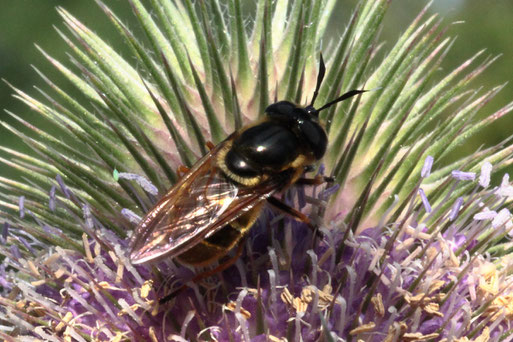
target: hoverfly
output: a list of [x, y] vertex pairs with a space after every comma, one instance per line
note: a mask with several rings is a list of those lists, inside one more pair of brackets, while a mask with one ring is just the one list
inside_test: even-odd
[[196, 266], [206, 265], [223, 257], [245, 236], [258, 217], [264, 205], [268, 203], [300, 220], [308, 222], [307, 217], [279, 200], [272, 195], [282, 192], [294, 184], [317, 184], [315, 180], [302, 178], [306, 170], [323, 157], [328, 143], [326, 133], [319, 121], [319, 112], [339, 102], [366, 91], [353, 89], [316, 110], [313, 106], [325, 73], [325, 66], [321, 55], [316, 87], [310, 104], [304, 108], [287, 101], [280, 101], [267, 106], [264, 119], [237, 130], [216, 146], [212, 146], [211, 150], [203, 157], [181, 178], [145, 216], [136, 228], [131, 241], [131, 262], [137, 264], [169, 257], [176, 257], [179, 262]]

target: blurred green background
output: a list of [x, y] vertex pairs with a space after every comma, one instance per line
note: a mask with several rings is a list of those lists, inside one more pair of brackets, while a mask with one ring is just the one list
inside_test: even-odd
[[[54, 26], [66, 32], [55, 9], [56, 6], [63, 6], [125, 55], [130, 61], [130, 56], [114, 32], [108, 21], [92, 0], [0, 0], [0, 77], [32, 95], [40, 96], [34, 86], [40, 86], [45, 89], [44, 83], [31, 67], [32, 64], [48, 75], [56, 75], [52, 68], [44, 59], [34, 45], [36, 43], [58, 60], [69, 62], [66, 46], [55, 31]], [[513, 1], [509, 0], [484, 1], [480, 0], [435, 0], [429, 12], [439, 13], [445, 25], [449, 27], [447, 35], [458, 38], [443, 65], [440, 77], [448, 72], [481, 49], [486, 49], [485, 55], [495, 56], [502, 55], [487, 71], [474, 82], [473, 87], [487, 89], [507, 82], [513, 78]], [[395, 0], [392, 5], [385, 20], [382, 40], [386, 42], [385, 49], [389, 49], [392, 44], [427, 2], [419, 0]], [[495, 123], [460, 150], [464, 153], [473, 152], [482, 145], [489, 146], [501, 141], [513, 134], [513, 114]], [[37, 116], [12, 96], [12, 91], [3, 81], [0, 85], [0, 106], [25, 118]], [[331, 32], [341, 33], [357, 0], [340, 0], [337, 5], [336, 16], [330, 23]], [[505, 87], [494, 100], [481, 111], [482, 116], [492, 112], [513, 100], [513, 84]], [[135, 30], [136, 24], [126, 0], [104, 0], [119, 16], [132, 23], [130, 27]], [[18, 149], [26, 148], [12, 135], [0, 126], [0, 144]], [[0, 176], [13, 176], [11, 170], [0, 167]], [[14, 121], [1, 111], [0, 120]], [[249, 8], [253, 5], [253, 0], [246, 3]]]

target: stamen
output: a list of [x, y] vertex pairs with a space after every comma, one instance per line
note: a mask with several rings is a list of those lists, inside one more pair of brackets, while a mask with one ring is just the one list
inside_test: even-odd
[[62, 191], [66, 198], [70, 199], [71, 195], [70, 191], [68, 189], [64, 183], [60, 174], [57, 174], [56, 177], [56, 179]]
[[485, 208], [485, 210], [481, 212], [474, 215], [473, 219], [478, 221], [485, 220], [490, 220], [494, 218], [497, 216], [497, 212], [493, 210], [489, 210], [488, 208]]
[[90, 249], [90, 246], [87, 234], [83, 232], [82, 236], [82, 240], [84, 248], [85, 253], [85, 257], [87, 261], [91, 263], [95, 261], [94, 260]]
[[148, 179], [140, 175], [135, 174], [131, 173], [122, 172], [118, 174], [119, 179], [133, 180], [137, 182], [144, 190], [154, 196], [158, 195], [158, 190], [156, 186], [151, 183]]
[[1, 244], [5, 244], [7, 241], [7, 240], [9, 233], [9, 228], [10, 226], [8, 222], [4, 222], [1, 235], [0, 236], [0, 240]]
[[132, 223], [138, 224], [142, 219], [142, 218], [129, 209], [125, 208], [124, 207], [121, 211], [121, 214]]
[[115, 279], [116, 275], [116, 271], [115, 273], [110, 267], [106, 265], [106, 261], [103, 257], [99, 256], [95, 258], [94, 257], [94, 261], [95, 265], [111, 279]]
[[424, 207], [426, 212], [429, 213], [432, 211], [431, 205], [430, 205], [428, 200], [425, 194], [425, 193], [422, 188], [418, 188], [420, 189], [418, 191], [422, 201]]
[[313, 291], [314, 295], [312, 303], [312, 307], [311, 316], [310, 322], [313, 323], [318, 312], [319, 306], [319, 298], [320, 294], [319, 293], [319, 288], [318, 290], [317, 286], [312, 286]]
[[[237, 309], [237, 303], [232, 301], [225, 305], [223, 305], [223, 309], [234, 312], [235, 313]], [[240, 307], [240, 309], [239, 313], [247, 320], [251, 318], [252, 317], [251, 312], [242, 307]]]
[[150, 293], [153, 287], [153, 280], [148, 280], [144, 282], [140, 289], [140, 296], [142, 299], [146, 299]]
[[318, 258], [314, 251], [312, 250], [308, 250], [307, 253], [310, 256], [311, 260], [312, 267], [311, 272], [311, 283], [316, 286], [317, 286], [317, 272]]
[[276, 302], [277, 298], [277, 294], [276, 279], [275, 272], [272, 270], [268, 270], [269, 278], [271, 293], [271, 304], [277, 303]]
[[[76, 291], [67, 284], [65, 284], [66, 293], [73, 299], [77, 301], [79, 303], [84, 306], [84, 308], [93, 314], [99, 314], [98, 310], [93, 306], [84, 298], [83, 298], [81, 294]], [[119, 300], [118, 302], [121, 304]]]
[[511, 218], [511, 214], [509, 210], [505, 208], [504, 208], [495, 216], [492, 222], [492, 227], [494, 228], [498, 228], [500, 227], [507, 222]]
[[240, 315], [241, 311], [242, 303], [244, 299], [248, 293], [248, 290], [244, 288], [245, 289], [242, 289], [237, 298], [236, 302], [235, 313], [239, 313]]
[[11, 245], [10, 248], [9, 248], [13, 258], [14, 258], [15, 261], [18, 261], [22, 259], [22, 257], [21, 253], [16, 245]]
[[318, 197], [323, 200], [327, 200], [328, 198], [334, 194], [339, 190], [340, 186], [339, 184], [336, 184], [324, 190], [319, 193]]
[[[91, 282], [89, 285], [89, 289], [94, 295], [94, 300], [98, 302], [101, 306], [104, 311], [110, 316], [113, 321], [115, 321], [117, 317], [112, 308], [110, 303], [108, 303], [104, 296], [100, 292], [98, 288]], [[125, 300], [126, 299], [121, 298], [118, 302], [127, 312], [138, 324], [142, 324], [141, 318], [136, 315], [133, 309]], [[124, 308], [123, 304], [127, 305]], [[87, 299], [91, 300], [90, 298]], [[124, 301], [124, 303], [121, 302]]]
[[238, 321], [243, 333], [245, 340], [249, 342], [251, 340], [250, 337], [249, 331], [246, 320], [241, 312], [242, 301], [243, 301], [246, 296], [248, 292], [248, 290], [247, 289], [243, 289], [239, 294], [236, 302], [235, 315]]
[[62, 331], [65, 327], [71, 320], [73, 318], [73, 314], [71, 312], [67, 312], [62, 318], [61, 322], [60, 322], [56, 325], [55, 330], [60, 333], [62, 333]]
[[83, 212], [84, 216], [85, 224], [86, 222], [86, 227], [90, 229], [94, 229], [94, 226], [92, 216], [90, 209], [90, 207], [86, 204], [85, 203], [82, 207]]
[[19, 199], [19, 214], [20, 218], [24, 218], [25, 214], [24, 204], [25, 198], [25, 196], [20, 196]]
[[187, 286], [193, 289], [197, 302], [199, 302], [202, 311], [206, 311], [207, 310], [205, 300], [206, 299], [200, 292], [199, 286], [194, 282], [189, 282], [188, 281]]
[[[357, 277], [355, 269], [351, 266], [350, 267], [349, 265], [345, 267], [347, 271], [349, 280], [349, 294], [348, 298], [352, 299], [356, 298], [355, 295], [357, 291], [356, 286], [356, 279]], [[349, 303], [349, 305], [352, 305], [352, 303]]]
[[158, 339], [155, 332], [155, 327], [150, 327], [148, 331], [149, 335], [150, 338], [152, 342], [158, 342]]
[[475, 179], [476, 175], [474, 172], [465, 172], [457, 170], [453, 170], [451, 174], [452, 174], [452, 177], [456, 179], [466, 181], [464, 180], [469, 180], [473, 181]]
[[130, 274], [130, 275], [134, 277], [136, 282], [140, 285], [144, 284], [144, 280], [139, 273], [131, 263], [126, 255], [127, 251], [117, 244], [115, 245], [114, 246], [114, 250], [118, 257], [125, 267], [125, 268]]
[[489, 162], [485, 162], [482, 166], [479, 180], [479, 184], [484, 188], [488, 187], [488, 186], [490, 182], [490, 177], [492, 169], [492, 164]]
[[450, 213], [449, 218], [450, 221], [454, 221], [456, 218], [463, 203], [463, 199], [462, 197], [458, 197], [453, 206]]
[[322, 163], [319, 167], [318, 170], [317, 175], [322, 175], [320, 176], [324, 175], [326, 167], [325, 168], [325, 164]]
[[278, 259], [276, 253], [274, 249], [269, 247], [268, 250], [269, 255], [273, 269], [275, 273], [276, 281], [277, 284], [280, 284], [279, 273], [279, 268]]
[[135, 320], [140, 323], [142, 321], [134, 311], [140, 308], [139, 304], [129, 305], [124, 298], [120, 298], [118, 301], [119, 305], [121, 309], [117, 312], [117, 316], [121, 317], [127, 315], [131, 317]]
[[424, 178], [428, 177], [430, 174], [434, 159], [432, 156], [427, 156], [425, 159], [423, 167], [421, 171], [421, 177]]
[[30, 251], [34, 256], [37, 255], [37, 251], [32, 247], [26, 239], [20, 236], [17, 237], [17, 239], [24, 245], [26, 249]]
[[498, 191], [498, 195], [504, 197], [512, 197], [513, 195], [513, 185], [512, 187], [509, 183], [509, 174], [506, 173], [503, 177], [501, 184]]
[[357, 335], [361, 333], [371, 332], [375, 329], [376, 325], [374, 322], [370, 322], [366, 324], [363, 324], [353, 329], [348, 333], [352, 336], [353, 336]]
[[336, 329], [340, 332], [344, 331], [344, 327], [346, 326], [346, 314], [347, 304], [345, 298], [338, 294], [336, 302], [339, 304], [340, 308], [340, 315], [338, 323], [338, 329]]
[[56, 195], [55, 197], [56, 190], [56, 186], [54, 185], [53, 184], [49, 193], [49, 208], [52, 212], [55, 211], [56, 203]]
[[185, 318], [183, 324], [182, 322], [182, 327], [180, 333], [180, 337], [184, 338], [185, 340], [186, 331], [189, 324], [193, 317], [194, 317], [195, 313], [193, 310], [189, 310]]
[[384, 317], [385, 313], [385, 308], [383, 302], [382, 294], [381, 293], [377, 293], [377, 295], [373, 296], [371, 299], [374, 309], [379, 317]]
[[[200, 331], [197, 336], [202, 336], [204, 333], [209, 332], [210, 332], [210, 339], [214, 340], [212, 341], [217, 341], [217, 338], [216, 340], [215, 335], [220, 333], [223, 330], [218, 326], [209, 326]], [[186, 342], [188, 341], [183, 341]]]
[[305, 314], [305, 312], [298, 311], [296, 312], [295, 323], [295, 340], [296, 342], [300, 342], [303, 340], [301, 334], [301, 319]]

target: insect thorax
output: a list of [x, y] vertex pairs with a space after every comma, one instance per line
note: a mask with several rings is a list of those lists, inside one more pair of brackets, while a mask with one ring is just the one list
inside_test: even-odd
[[253, 186], [259, 183], [264, 177], [278, 174], [286, 170], [302, 168], [320, 159], [324, 154], [327, 143], [327, 138], [323, 128], [318, 122], [317, 118], [312, 115], [305, 109], [285, 101], [281, 101], [269, 106], [266, 111], [266, 119], [258, 124], [245, 128], [236, 134], [233, 138], [229, 140], [225, 149], [220, 155], [220, 161], [221, 167], [226, 174], [235, 181], [244, 185]]

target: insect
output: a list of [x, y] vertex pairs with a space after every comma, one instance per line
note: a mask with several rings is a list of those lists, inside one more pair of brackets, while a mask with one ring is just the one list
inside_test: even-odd
[[247, 233], [258, 217], [265, 204], [268, 203], [301, 221], [309, 223], [305, 215], [272, 196], [285, 190], [294, 184], [319, 184], [317, 179], [303, 178], [303, 174], [325, 154], [328, 142], [326, 133], [319, 121], [319, 112], [339, 102], [366, 91], [354, 89], [315, 110], [314, 104], [325, 73], [325, 66], [321, 55], [316, 87], [310, 104], [304, 108], [287, 101], [280, 101], [268, 106], [263, 119], [234, 132], [207, 153], [176, 183], [144, 217], [137, 227], [131, 241], [131, 260], [134, 265], [167, 257], [176, 258], [182, 263], [198, 266], [207, 265], [225, 256]]

